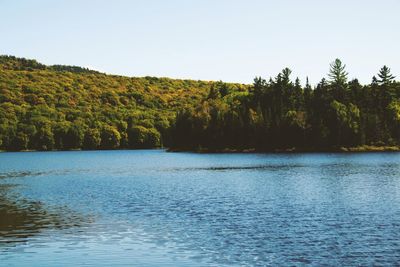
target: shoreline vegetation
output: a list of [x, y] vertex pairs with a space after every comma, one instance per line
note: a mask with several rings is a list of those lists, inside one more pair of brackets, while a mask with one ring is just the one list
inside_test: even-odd
[[279, 149], [267, 151], [263, 151], [254, 149], [224, 149], [220, 150], [200, 149], [186, 149], [188, 150], [182, 149], [167, 149], [168, 152], [186, 152], [209, 153], [351, 153], [382, 152], [400, 152], [400, 146], [360, 146], [358, 147], [343, 147], [335, 148], [319, 149], [321, 148], [315, 149], [301, 149], [295, 148], [283, 149]]
[[[173, 153], [177, 153], [190, 152], [210, 154], [217, 153], [215, 154], [222, 153], [345, 153], [347, 152], [352, 153], [381, 152], [400, 152], [400, 146], [376, 146], [364, 145], [366, 146], [350, 147], [329, 148], [323, 149], [311, 149], [313, 148], [305, 149], [292, 148], [284, 149], [279, 149], [267, 151], [258, 150], [254, 149], [231, 149], [227, 148], [219, 150], [205, 149], [202, 148], [194, 149], [152, 148], [148, 148], [145, 150], [154, 149], [165, 149], [166, 152]], [[95, 150], [75, 149], [70, 149], [68, 150], [24, 150], [14, 151], [0, 150], [0, 153], [13, 152], [54, 152], [77, 151], [95, 151]], [[97, 151], [104, 151], [127, 150], [140, 150], [138, 149], [116, 149], [114, 150], [96, 150]]]
[[59, 65], [47, 66], [33, 60], [11, 56], [0, 56], [0, 151], [49, 151], [139, 149], [165, 148], [169, 151], [190, 151], [204, 153], [238, 153], [265, 152], [269, 153], [326, 152], [361, 152], [400, 151], [400, 84], [391, 73], [390, 68], [383, 66], [367, 85], [360, 84], [357, 79], [348, 80], [345, 65], [338, 59], [331, 63], [327, 79], [323, 78], [316, 86], [310, 85], [307, 77], [304, 87], [299, 78], [291, 79], [291, 69], [285, 68], [275, 77], [267, 79], [256, 77], [252, 85], [207, 81], [202, 81], [149, 77], [133, 78], [106, 74], [80, 67]]

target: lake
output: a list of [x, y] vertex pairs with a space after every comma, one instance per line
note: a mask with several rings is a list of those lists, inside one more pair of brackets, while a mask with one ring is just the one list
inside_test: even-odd
[[241, 266], [299, 266], [308, 265], [347, 266], [400, 265], [400, 153], [365, 153], [253, 154], [218, 154], [168, 153], [163, 150], [139, 150], [135, 151], [95, 151], [0, 153], [0, 266]]

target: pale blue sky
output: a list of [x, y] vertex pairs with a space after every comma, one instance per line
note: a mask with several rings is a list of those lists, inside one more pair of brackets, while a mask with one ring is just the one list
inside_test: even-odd
[[287, 65], [303, 82], [308, 74], [312, 83], [318, 82], [328, 71], [330, 62], [339, 56], [347, 65], [351, 77], [357, 77], [363, 82], [369, 82], [382, 65], [387, 64], [396, 76], [400, 76], [400, 0], [337, 0], [333, 1], [311, 0], [240, 0], [100, 0], [0, 0], [0, 54], [7, 54], [36, 59], [46, 64], [64, 64], [85, 66], [109, 73], [133, 76], [157, 76], [251, 83], [255, 76], [274, 76]]

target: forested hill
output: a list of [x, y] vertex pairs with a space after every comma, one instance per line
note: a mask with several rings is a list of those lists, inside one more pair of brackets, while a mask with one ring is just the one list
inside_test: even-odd
[[367, 85], [361, 85], [357, 79], [348, 81], [345, 65], [338, 59], [331, 64], [327, 79], [323, 78], [315, 87], [307, 83], [302, 87], [300, 80], [291, 78], [291, 70], [286, 68], [275, 77], [268, 80], [258, 77], [252, 85], [248, 85], [148, 77], [137, 78], [109, 75], [81, 67], [56, 65], [46, 66], [35, 61], [9, 56], [0, 56], [0, 150], [109, 149], [168, 147], [174, 150], [201, 150], [206, 151], [241, 150], [271, 151], [282, 150], [305, 150], [314, 151], [367, 146], [400, 148], [400, 83], [396, 82], [388, 67], [382, 67]]
[[[136, 78], [108, 75], [81, 67], [56, 65], [52, 66], [47, 66], [32, 60], [7, 56], [0, 56], [0, 150], [9, 150], [100, 149], [135, 148], [150, 148], [169, 145], [170, 139], [170, 130], [178, 110], [189, 109], [197, 105], [207, 96], [212, 87], [224, 83], [149, 77]], [[235, 91], [245, 91], [247, 86], [235, 84], [223, 84]]]

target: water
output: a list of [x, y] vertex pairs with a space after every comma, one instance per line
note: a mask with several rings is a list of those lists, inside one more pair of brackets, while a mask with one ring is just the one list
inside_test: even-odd
[[0, 153], [0, 266], [267, 266], [291, 266], [314, 265], [339, 266], [400, 265], [400, 153], [332, 154], [215, 154], [167, 153], [162, 150], [140, 151], [49, 152], [41, 153]]

